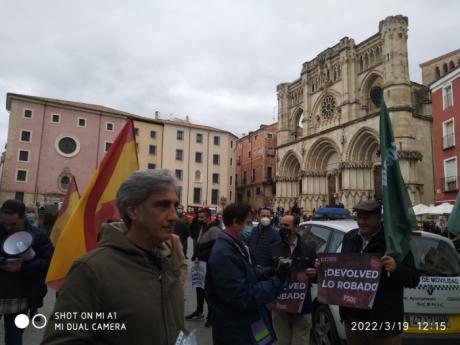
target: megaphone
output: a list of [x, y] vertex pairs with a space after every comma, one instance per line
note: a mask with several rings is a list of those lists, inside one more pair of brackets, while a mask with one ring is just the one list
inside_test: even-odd
[[32, 260], [35, 256], [35, 252], [32, 248], [33, 238], [29, 232], [25, 231], [19, 231], [14, 233], [7, 237], [3, 244], [3, 250], [6, 254], [14, 256], [20, 256], [24, 261], [28, 261]]

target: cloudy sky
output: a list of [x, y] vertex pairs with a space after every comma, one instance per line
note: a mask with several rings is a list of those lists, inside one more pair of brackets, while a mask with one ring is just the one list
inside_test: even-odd
[[352, 37], [358, 43], [378, 32], [378, 22], [389, 15], [403, 14], [409, 17], [409, 59], [411, 80], [421, 82], [420, 63], [459, 48], [458, 27], [459, 1], [451, 0], [360, 1], [326, 0], [317, 1], [299, 0], [74, 0], [0, 0], [0, 148], [4, 146], [7, 134], [8, 114], [5, 108], [7, 92], [20, 93], [103, 105], [145, 116], [152, 116], [157, 109], [164, 118], [189, 116], [193, 122], [227, 129], [237, 135], [257, 128], [260, 123], [271, 123], [276, 115], [276, 84], [295, 80], [299, 75], [302, 63], [312, 59], [323, 50], [334, 45], [344, 36]]

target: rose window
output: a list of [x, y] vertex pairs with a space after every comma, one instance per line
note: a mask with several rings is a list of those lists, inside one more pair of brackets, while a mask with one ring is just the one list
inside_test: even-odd
[[321, 109], [322, 115], [325, 119], [331, 119], [334, 114], [336, 108], [336, 104], [335, 99], [333, 96], [329, 95], [325, 97], [322, 103]]

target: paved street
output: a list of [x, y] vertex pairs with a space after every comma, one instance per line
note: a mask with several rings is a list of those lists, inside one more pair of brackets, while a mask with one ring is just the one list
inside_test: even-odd
[[[204, 328], [204, 321], [194, 321], [192, 322], [186, 322], [186, 326], [189, 331], [196, 329], [196, 333], [198, 338], [198, 345], [212, 345], [211, 334], [211, 328]], [[43, 336], [44, 330], [39, 330], [29, 325], [24, 334], [24, 345], [34, 345], [39, 344]], [[196, 306], [196, 294], [189, 281], [186, 282], [185, 289], [185, 313], [186, 315], [194, 311]], [[53, 290], [50, 289], [45, 299], [44, 307], [38, 311], [48, 317], [52, 312], [55, 301], [55, 295]], [[4, 335], [3, 322], [0, 321], [0, 344], [3, 344]], [[189, 248], [193, 247], [190, 240]], [[192, 256], [190, 252], [189, 257]]]

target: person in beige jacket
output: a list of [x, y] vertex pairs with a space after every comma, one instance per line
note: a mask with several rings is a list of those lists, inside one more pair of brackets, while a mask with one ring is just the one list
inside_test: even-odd
[[96, 249], [75, 261], [59, 293], [55, 308], [46, 330], [42, 345], [75, 344], [86, 344], [123, 345], [127, 344], [146, 345], [173, 345], [179, 333], [184, 327], [184, 302], [183, 285], [180, 275], [180, 265], [171, 243], [175, 242], [171, 237], [177, 217], [176, 210], [178, 203], [175, 179], [165, 170], [142, 170], [134, 173], [122, 184], [117, 193], [117, 205], [123, 222], [117, 223], [103, 224], [100, 232], [100, 240]]

